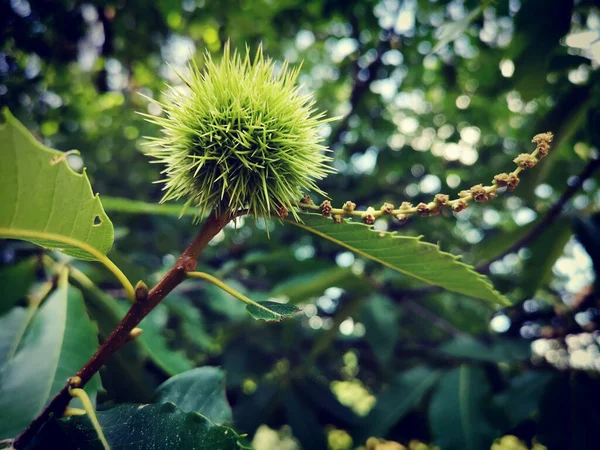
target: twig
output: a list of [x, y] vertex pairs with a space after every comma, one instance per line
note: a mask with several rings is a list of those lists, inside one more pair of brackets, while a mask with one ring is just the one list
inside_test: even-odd
[[443, 207], [451, 207], [454, 212], [459, 212], [468, 207], [470, 201], [481, 202], [486, 202], [496, 197], [499, 188], [505, 187], [512, 192], [520, 182], [519, 175], [523, 170], [535, 167], [541, 159], [548, 155], [553, 137], [551, 132], [537, 134], [531, 141], [536, 144], [536, 149], [531, 153], [522, 153], [513, 160], [517, 166], [512, 172], [495, 175], [491, 185], [487, 186], [480, 184], [473, 186], [468, 190], [460, 191], [457, 199], [451, 199], [447, 194], [436, 194], [433, 200], [428, 203], [422, 202], [415, 206], [408, 202], [402, 202], [399, 208], [395, 208], [393, 204], [385, 202], [379, 209], [369, 207], [363, 211], [356, 210], [356, 204], [351, 201], [347, 201], [342, 208], [334, 208], [329, 199], [318, 205], [314, 204], [311, 198], [306, 194], [295, 206], [305, 211], [319, 212], [325, 217], [331, 216], [335, 223], [342, 223], [345, 216], [351, 216], [360, 217], [365, 224], [372, 225], [379, 216], [393, 216], [402, 223], [407, 222], [409, 215], [418, 214], [422, 216], [439, 215]]
[[600, 167], [600, 157], [591, 160], [577, 177], [577, 181], [568, 187], [563, 193], [559, 199], [549, 210], [544, 218], [524, 236], [507, 249], [489, 261], [477, 266], [476, 270], [481, 273], [488, 273], [490, 268], [491, 264], [503, 258], [507, 255], [515, 252], [531, 243], [549, 226], [554, 223], [561, 213], [563, 208], [581, 187], [586, 180]]
[[[228, 214], [219, 216], [214, 215], [209, 216], [198, 233], [167, 274], [149, 291], [142, 289], [136, 289], [136, 295], [137, 299], [125, 316], [101, 346], [96, 353], [50, 402], [44, 409], [14, 441], [13, 448], [17, 449], [24, 448], [51, 417], [56, 416], [60, 417], [68, 405], [71, 398], [69, 391], [70, 387], [83, 387], [100, 369], [105, 363], [107, 359], [131, 340], [130, 333], [166, 296], [186, 278], [186, 273], [194, 270], [197, 264], [198, 257], [212, 239], [235, 217]], [[76, 386], [72, 386], [72, 380], [76, 380]]]

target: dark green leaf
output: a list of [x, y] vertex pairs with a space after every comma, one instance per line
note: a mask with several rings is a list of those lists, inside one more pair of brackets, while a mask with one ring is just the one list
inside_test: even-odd
[[381, 365], [385, 367], [391, 360], [399, 333], [397, 321], [397, 308], [388, 298], [380, 295], [373, 295], [364, 301], [361, 306], [360, 313], [360, 318], [366, 329], [365, 338]]
[[164, 382], [156, 391], [157, 404], [169, 402], [176, 404], [183, 412], [199, 412], [216, 424], [230, 423], [232, 419], [232, 412], [225, 394], [225, 373], [220, 369], [213, 367], [201, 367], [177, 375]]
[[259, 384], [256, 389], [252, 394], [242, 397], [239, 402], [235, 405], [234, 414], [234, 421], [236, 428], [241, 432], [253, 434], [260, 425], [268, 421], [273, 410], [273, 406], [278, 400], [277, 395], [279, 392], [277, 386], [268, 381]]
[[36, 308], [25, 308], [17, 306], [4, 315], [0, 317], [0, 369], [13, 357], [22, 338], [26, 328]]
[[[204, 296], [203, 300], [207, 302], [211, 309], [229, 318], [233, 321], [240, 321], [247, 320], [248, 316], [246, 308], [244, 304], [218, 287], [211, 284], [211, 285], [204, 287]], [[224, 280], [227, 285], [240, 292], [244, 293], [245, 291], [244, 287], [234, 280]]]
[[571, 421], [570, 382], [570, 378], [568, 374], [564, 374], [551, 380], [544, 391], [539, 408], [540, 408], [540, 416], [537, 437], [540, 443], [548, 447], [550, 450], [570, 448], [571, 444], [572, 423]]
[[508, 388], [496, 397], [496, 404], [503, 409], [506, 416], [509, 420], [509, 425], [512, 429], [526, 420], [534, 418], [539, 413], [539, 404], [546, 385], [549, 383], [552, 376], [552, 372], [547, 371], [529, 370], [511, 380]]
[[256, 320], [275, 321], [280, 321], [286, 318], [291, 317], [300, 311], [296, 306], [268, 301], [264, 301], [262, 302], [257, 302], [259, 306], [252, 304], [248, 304], [246, 308], [249, 314]]
[[[185, 450], [231, 450], [250, 449], [233, 429], [215, 424], [199, 413], [185, 413], [171, 403], [150, 405], [123, 405], [104, 411], [98, 411], [96, 415], [111, 449], [136, 450], [160, 449]], [[47, 436], [41, 435], [33, 449], [85, 449], [94, 450], [103, 448], [87, 416], [74, 416], [59, 421], [58, 425], [47, 431]]]
[[316, 416], [314, 411], [305, 401], [305, 400], [292, 389], [286, 392], [284, 399], [284, 405], [286, 413], [287, 422], [292, 429], [292, 433], [300, 442], [303, 449], [323, 449], [327, 448], [327, 442], [325, 434]]
[[342, 286], [346, 289], [353, 289], [355, 285], [357, 288], [364, 285], [356, 275], [348, 268], [333, 267], [333, 268], [296, 276], [289, 279], [275, 286], [271, 293], [271, 297], [285, 296], [292, 305], [301, 302], [306, 303], [318, 296], [322, 295], [325, 290], [331, 287]]
[[306, 378], [295, 383], [294, 386], [303, 398], [310, 400], [314, 409], [326, 412], [342, 423], [348, 425], [356, 425], [359, 421], [359, 417], [348, 407], [340, 403], [338, 399], [333, 393], [329, 385], [322, 380], [314, 378]]
[[590, 430], [596, 430], [600, 429], [600, 413], [598, 409], [598, 405], [600, 401], [600, 384], [597, 376], [576, 372], [573, 377], [571, 385], [571, 410], [572, 414], [571, 419], [573, 426], [572, 439], [573, 437], [572, 448], [580, 450], [592, 450], [598, 448], [598, 437], [596, 433], [590, 433]]
[[[212, 352], [218, 349], [218, 344], [215, 338], [208, 334], [205, 322], [199, 309], [186, 297], [175, 294], [170, 294], [162, 303], [166, 305], [170, 313], [178, 318], [180, 322], [180, 331], [188, 342], [205, 351]], [[245, 310], [243, 315], [247, 316]]]
[[[57, 288], [45, 301], [33, 317], [14, 354], [0, 370], [0, 438], [14, 437], [39, 413], [46, 404], [64, 385], [68, 377], [76, 373], [98, 348], [97, 329], [88, 319], [81, 292], [67, 284], [66, 270], [61, 276]], [[88, 394], [94, 398], [100, 387], [100, 377], [96, 377], [85, 386]]]
[[17, 302], [25, 297], [34, 281], [35, 281], [37, 262], [36, 258], [30, 258], [22, 261], [16, 264], [7, 266], [0, 269], [0, 286], [2, 286], [2, 293], [0, 296], [0, 315], [4, 314], [12, 308]]
[[377, 402], [365, 420], [360, 433], [360, 442], [365, 441], [369, 436], [385, 437], [388, 433], [409, 411], [417, 406], [440, 378], [441, 372], [424, 366], [419, 366], [397, 376], [387, 389], [383, 390], [377, 397]]
[[487, 418], [491, 400], [491, 388], [483, 370], [475, 366], [463, 365], [446, 373], [442, 378], [435, 391], [430, 404], [429, 413], [430, 424], [436, 445], [445, 450], [476, 450], [489, 449], [494, 439], [498, 434], [494, 429]]
[[572, 232], [570, 224], [564, 220], [559, 220], [544, 230], [536, 239], [534, 243], [530, 248], [531, 252], [531, 257], [527, 259], [523, 270], [524, 274], [524, 281], [522, 286], [523, 292], [523, 298], [527, 298], [533, 296], [539, 287], [548, 282], [549, 278], [552, 273], [552, 268], [557, 259], [563, 254], [564, 248], [571, 236]]
[[[152, 397], [154, 389], [161, 381], [155, 382], [145, 369], [148, 362], [148, 354], [137, 339], [128, 344], [109, 359], [102, 372], [103, 385], [111, 397], [118, 401], [127, 402], [148, 402]], [[123, 317], [125, 310], [118, 301], [98, 288], [92, 281], [76, 269], [70, 268], [69, 273], [70, 281], [81, 290], [85, 300], [88, 313], [93, 321], [98, 325], [100, 339], [105, 340]]]
[[488, 342], [466, 336], [459, 337], [439, 347], [439, 351], [446, 355], [457, 358], [463, 359], [469, 359], [499, 363], [504, 362], [523, 361], [529, 359], [531, 353], [529, 343], [521, 339], [500, 338], [496, 338]]
[[596, 106], [594, 109], [590, 109], [588, 113], [587, 120], [587, 127], [590, 133], [591, 140], [592, 144], [596, 147], [600, 147], [600, 107]]
[[574, 219], [574, 228], [577, 239], [584, 247], [592, 261], [596, 275], [596, 285], [600, 287], [600, 213], [593, 216]]
[[531, 231], [532, 228], [538, 224], [541, 219], [539, 219], [523, 226], [507, 230], [500, 230], [495, 234], [487, 238], [486, 236], [485, 245], [478, 245], [474, 247], [474, 258], [478, 261], [488, 261], [507, 250], [518, 240]]
[[582, 373], [573, 372], [571, 375], [566, 373], [555, 377], [547, 384], [539, 407], [540, 413], [537, 437], [539, 442], [544, 445], [550, 450], [574, 449], [581, 450], [592, 450], [597, 449], [598, 445], [597, 435], [589, 430], [597, 430], [600, 425], [600, 417], [597, 406], [600, 401], [600, 384], [597, 377]]
[[458, 329], [468, 334], [476, 336], [487, 333], [489, 329], [489, 320], [495, 310], [495, 306], [488, 303], [481, 302], [470, 298], [461, 298], [451, 293], [445, 292], [423, 298], [420, 302], [424, 308], [426, 308]]

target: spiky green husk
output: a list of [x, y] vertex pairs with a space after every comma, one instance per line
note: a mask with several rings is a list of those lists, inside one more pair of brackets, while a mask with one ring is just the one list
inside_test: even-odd
[[213, 211], [234, 213], [245, 208], [256, 217], [270, 215], [284, 208], [296, 215], [294, 204], [299, 201], [304, 191], [309, 190], [325, 195], [314, 183], [333, 171], [326, 163], [332, 159], [324, 154], [328, 150], [321, 144], [323, 139], [318, 132], [321, 125], [328, 121], [322, 113], [316, 113], [312, 96], [301, 94], [296, 82], [300, 68], [291, 69], [285, 62], [278, 70], [272, 60], [264, 57], [261, 46], [252, 59], [247, 48], [244, 58], [236, 51], [231, 52], [227, 43], [221, 62], [214, 62], [208, 53], [205, 57], [205, 67], [202, 71], [195, 62], [190, 63], [188, 76], [180, 76], [189, 89], [169, 88], [166, 102], [158, 102], [166, 113], [166, 117], [145, 116], [152, 122], [162, 127], [161, 137], [149, 138], [146, 153], [165, 166], [163, 180], [165, 193], [162, 201], [187, 199], [186, 206], [197, 206], [202, 213]]

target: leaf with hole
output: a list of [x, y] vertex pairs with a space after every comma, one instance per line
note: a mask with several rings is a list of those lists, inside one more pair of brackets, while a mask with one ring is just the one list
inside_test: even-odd
[[68, 154], [51, 149], [38, 142], [8, 110], [4, 109], [0, 115], [4, 122], [0, 126], [0, 149], [2, 161], [0, 168], [0, 237], [26, 240], [50, 249], [59, 249], [69, 255], [82, 259], [95, 260], [100, 255], [106, 255], [113, 244], [114, 234], [113, 226], [105, 212], [98, 196], [93, 194], [87, 175], [76, 173], [67, 163]]

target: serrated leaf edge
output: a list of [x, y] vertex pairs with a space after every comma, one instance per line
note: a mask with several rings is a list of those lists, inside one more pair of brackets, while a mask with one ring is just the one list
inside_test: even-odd
[[[441, 250], [438, 244], [422, 241], [423, 235], [414, 237], [397, 235], [397, 232], [378, 231], [373, 229], [373, 226], [355, 222], [350, 219], [344, 219], [344, 221], [336, 226], [359, 226], [365, 228], [371, 232], [379, 234], [383, 238], [413, 240], [418, 242], [423, 245], [434, 247], [441, 256], [452, 259], [456, 264], [461, 265], [470, 273], [476, 275], [478, 280], [485, 284], [496, 297], [499, 303], [505, 306], [510, 306], [511, 302], [506, 299], [501, 293], [494, 289], [492, 285], [485, 276], [475, 271], [471, 266], [460, 261], [460, 256], [450, 254]], [[417, 279], [427, 284], [434, 285], [446, 289], [442, 286], [438, 284], [420, 277], [409, 272], [394, 266], [374, 256], [368, 254], [349, 245], [315, 229], [291, 219], [285, 219], [285, 222], [289, 223], [312, 233], [330, 241], [366, 258], [377, 262], [391, 269]], [[320, 218], [320, 215], [308, 213], [306, 215]]]

